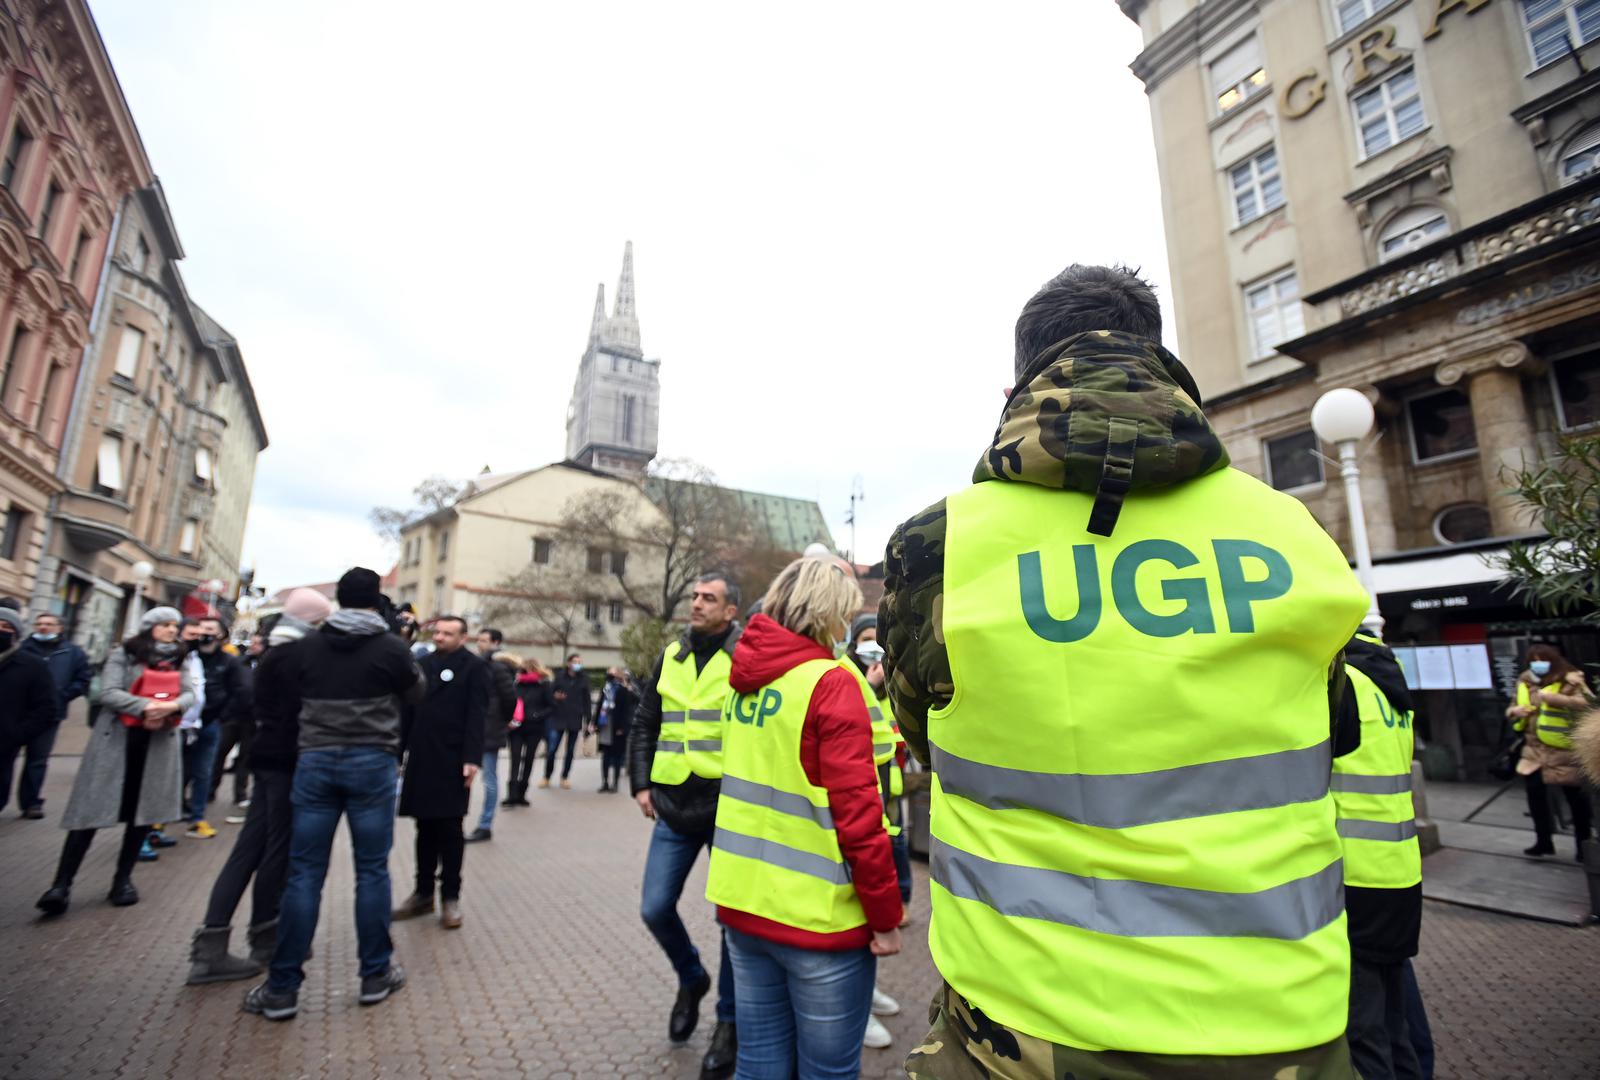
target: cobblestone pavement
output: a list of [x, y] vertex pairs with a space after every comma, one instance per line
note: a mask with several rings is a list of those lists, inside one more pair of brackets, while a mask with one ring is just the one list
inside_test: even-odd
[[[598, 765], [580, 759], [571, 791], [534, 791], [532, 809], [501, 810], [493, 842], [467, 848], [462, 931], [445, 932], [429, 919], [396, 924], [393, 938], [411, 982], [388, 1003], [358, 1008], [348, 849], [341, 834], [297, 1020], [275, 1025], [238, 1011], [247, 982], [186, 988], [187, 944], [236, 827], [212, 841], [187, 840], [135, 873], [143, 901], [131, 909], [114, 909], [104, 902], [116, 841], [109, 831], [98, 837], [78, 879], [72, 911], [58, 921], [38, 922], [31, 904], [49, 882], [63, 833], [55, 825], [78, 760], [56, 757], [47, 790], [52, 821], [27, 822], [6, 811], [0, 840], [0, 1077], [17, 1080], [168, 1077], [184, 1080], [309, 1078], [694, 1077], [709, 1034], [712, 998], [692, 1044], [675, 1050], [666, 1039], [666, 1021], [675, 986], [669, 966], [637, 917], [638, 888], [649, 829], [626, 794], [597, 795]], [[1439, 1042], [1439, 1077], [1595, 1077], [1600, 1059], [1600, 929], [1571, 929], [1430, 903], [1418, 968]], [[937, 982], [922, 932], [927, 923], [926, 871], [920, 864], [906, 953], [880, 964], [880, 985], [904, 1006], [888, 1020], [895, 1046], [864, 1053], [864, 1076], [901, 1077], [900, 1060], [926, 1030], [925, 1003]], [[715, 949], [710, 907], [695, 900], [704, 883], [704, 859], [686, 891], [685, 917], [703, 952]], [[402, 819], [391, 864], [399, 899], [412, 875], [410, 822]]]

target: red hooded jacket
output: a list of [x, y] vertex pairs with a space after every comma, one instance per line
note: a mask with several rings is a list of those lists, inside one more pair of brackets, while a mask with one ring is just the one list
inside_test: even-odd
[[[800, 749], [801, 764], [811, 783], [826, 790], [839, 844], [868, 922], [865, 926], [833, 934], [808, 931], [719, 905], [718, 917], [724, 926], [785, 945], [816, 950], [843, 951], [867, 946], [874, 932], [887, 932], [897, 927], [903, 914], [888, 834], [882, 826], [883, 803], [878, 789], [870, 720], [860, 685], [849, 671], [842, 668], [825, 674], [815, 688], [805, 716]], [[832, 659], [832, 653], [814, 640], [795, 634], [762, 614], [752, 617], [733, 653], [730, 684], [736, 692], [747, 693], [764, 687], [802, 663], [817, 659]]]

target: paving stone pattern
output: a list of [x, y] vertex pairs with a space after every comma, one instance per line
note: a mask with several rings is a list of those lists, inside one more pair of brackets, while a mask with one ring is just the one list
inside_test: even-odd
[[[238, 1011], [247, 982], [186, 988], [187, 943], [237, 827], [208, 842], [187, 839], [135, 873], [143, 902], [118, 910], [104, 902], [117, 837], [103, 832], [87, 858], [66, 917], [40, 923], [31, 905], [50, 880], [62, 835], [54, 820], [65, 801], [78, 758], [56, 757], [47, 789], [51, 821], [27, 822], [6, 811], [0, 838], [0, 1076], [9, 1080], [159, 1077], [187, 1080], [550, 1077], [694, 1077], [711, 1028], [712, 997], [692, 1044], [674, 1049], [665, 1036], [675, 984], [670, 968], [638, 918], [639, 879], [650, 830], [627, 795], [599, 795], [597, 763], [579, 760], [572, 791], [533, 791], [533, 809], [501, 810], [492, 843], [468, 846], [463, 901], [465, 928], [449, 933], [429, 919], [396, 924], [393, 937], [411, 982], [391, 1000], [372, 1009], [358, 1006], [349, 850], [341, 832], [297, 1020], [275, 1025]], [[1564, 928], [1430, 903], [1419, 970], [1440, 1044], [1439, 1077], [1594, 1077], [1600, 1057], [1600, 1009], [1594, 973], [1600, 970], [1600, 930]], [[903, 1077], [899, 1062], [926, 1030], [925, 1004], [937, 982], [923, 936], [927, 915], [926, 869], [920, 865], [906, 954], [880, 963], [880, 986], [903, 1002], [902, 1014], [887, 1021], [896, 1041], [891, 1050], [863, 1052], [863, 1076]], [[713, 962], [716, 930], [703, 890], [704, 859], [690, 882], [683, 910], [696, 942]], [[409, 890], [412, 870], [410, 822], [402, 818], [391, 863], [397, 900]], [[248, 895], [236, 925], [248, 919]]]

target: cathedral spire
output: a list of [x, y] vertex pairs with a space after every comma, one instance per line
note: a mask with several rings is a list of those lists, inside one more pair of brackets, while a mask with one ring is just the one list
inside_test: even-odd
[[640, 330], [636, 314], [632, 242], [627, 241], [613, 310], [606, 338], [607, 342], [634, 354], [642, 355]]
[[592, 348], [600, 344], [605, 337], [608, 323], [605, 300], [604, 286], [601, 282], [597, 287], [597, 293], [589, 338], [589, 346]]

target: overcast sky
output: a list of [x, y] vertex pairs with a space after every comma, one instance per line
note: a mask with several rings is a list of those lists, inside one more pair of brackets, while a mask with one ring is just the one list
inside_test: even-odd
[[635, 241], [638, 309], [646, 355], [662, 360], [661, 455], [698, 459], [730, 485], [819, 500], [842, 548], [851, 480], [859, 473], [866, 493], [856, 536], [860, 561], [877, 561], [895, 524], [969, 480], [1011, 383], [1011, 328], [1022, 301], [1066, 263], [1121, 260], [1142, 267], [1170, 299], [1147, 98], [1127, 66], [1140, 49], [1139, 32], [1111, 0], [969, 3], [385, 3], [95, 0], [92, 6], [188, 254], [182, 268], [195, 299], [239, 338], [273, 445], [260, 459], [243, 557], [269, 588], [331, 578], [357, 561], [385, 569], [393, 557], [366, 525], [369, 506], [405, 503], [419, 478], [533, 467], [563, 456], [565, 413], [599, 281], [613, 294], [625, 239]]

